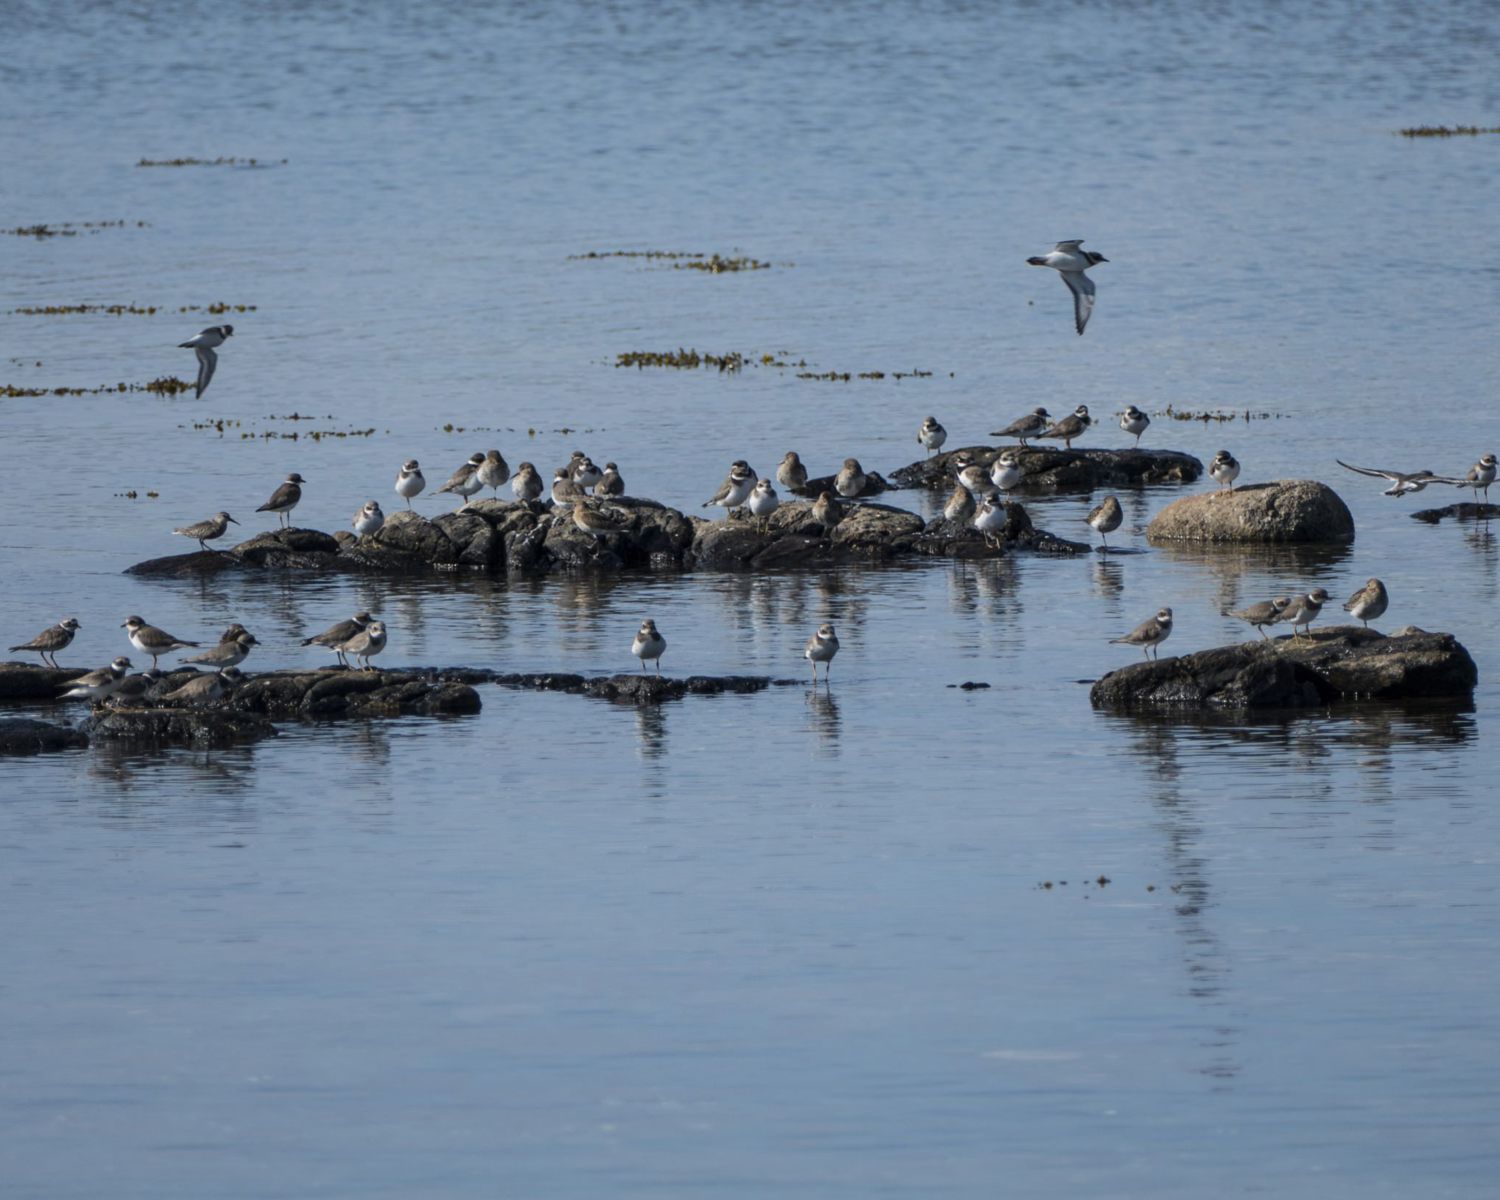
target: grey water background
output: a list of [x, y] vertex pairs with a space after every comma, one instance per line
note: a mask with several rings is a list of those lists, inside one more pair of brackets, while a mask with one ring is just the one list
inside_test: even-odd
[[[116, 755], [107, 749], [0, 765], [5, 970], [0, 977], [0, 1177], [11, 1196], [966, 1196], [1085, 1190], [1114, 1196], [1492, 1196], [1497, 1153], [1495, 704], [1497, 540], [1487, 527], [1415, 524], [1400, 503], [1331, 460], [1457, 473], [1498, 443], [1496, 138], [1407, 141], [1393, 131], [1421, 123], [1500, 124], [1499, 17], [1491, 4], [1059, 4], [7, 5], [0, 72], [0, 226], [125, 219], [127, 227], [46, 240], [0, 237], [0, 383], [87, 387], [192, 373], [178, 342], [216, 319], [237, 326], [203, 402], [135, 394], [4, 400], [0, 620], [7, 645], [70, 613], [85, 627], [63, 661], [99, 664], [129, 649], [117, 625], [132, 611], [190, 638], [240, 619], [264, 642], [250, 668], [316, 663], [296, 642], [361, 607], [391, 623], [386, 665], [446, 663], [591, 672], [631, 669], [630, 634], [650, 614], [669, 638], [668, 672], [802, 674], [800, 644], [826, 618], [844, 639], [830, 683], [642, 710], [486, 689], [479, 718], [300, 728], [243, 751]], [[1125, 407], [1266, 411], [1273, 419], [1208, 426], [1156, 417], [1147, 444], [1240, 457], [1246, 479], [1323, 477], [1352, 505], [1360, 536], [1347, 550], [1273, 554], [1189, 551], [770, 575], [409, 581], [226, 576], [200, 582], [126, 578], [128, 563], [186, 548], [168, 531], [224, 507], [244, 523], [289, 470], [309, 479], [297, 523], [335, 530], [415, 455], [434, 486], [475, 448], [553, 469], [576, 446], [619, 463], [631, 491], [695, 511], [738, 456], [767, 473], [788, 447], [822, 470], [851, 454], [884, 471], [916, 458], [915, 427], [931, 411], [963, 445], [1039, 403], [1064, 412], [1083, 401], [1106, 421], [1084, 444], [1124, 444], [1109, 415]], [[1260, 721], [1127, 718], [1091, 712], [1084, 682], [1134, 657], [1106, 640], [1171, 603], [1176, 653], [1247, 636], [1218, 609], [1321, 583], [1340, 599], [1373, 574], [1392, 588], [1385, 625], [1453, 630], [1481, 668], [1473, 706], [1321, 712]], [[682, 348], [776, 355], [818, 371], [932, 371], [931, 377], [828, 383], [762, 365], [737, 373], [616, 370], [618, 352]], [[1062, 284], [1023, 259], [1077, 235], [1106, 255], [1093, 325], [1078, 339]], [[590, 250], [750, 253], [772, 269], [715, 278], [639, 259], [576, 260]], [[1032, 501], [1036, 523], [1076, 537], [1094, 496]], [[22, 305], [159, 304], [156, 316], [23, 316]], [[136, 167], [181, 155], [258, 157], [265, 169]], [[1129, 493], [1122, 545], [1173, 495]], [[219, 301], [257, 306], [219, 319], [174, 309]]]

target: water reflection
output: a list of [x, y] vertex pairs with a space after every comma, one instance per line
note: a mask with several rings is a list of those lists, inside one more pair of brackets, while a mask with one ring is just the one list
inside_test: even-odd
[[637, 705], [636, 712], [637, 734], [637, 753], [643, 760], [656, 761], [664, 759], [667, 753], [666, 734], [666, 705]]
[[821, 680], [816, 684], [809, 685], [806, 695], [806, 703], [809, 715], [808, 729], [816, 735], [819, 748], [830, 757], [838, 757], [840, 749], [839, 744], [841, 718], [839, 704], [827, 681]]
[[1338, 576], [1354, 552], [1351, 545], [1305, 545], [1231, 546], [1191, 543], [1165, 543], [1155, 548], [1167, 559], [1205, 572], [1216, 582], [1216, 605], [1222, 610], [1242, 608], [1251, 603], [1277, 595], [1307, 591]]

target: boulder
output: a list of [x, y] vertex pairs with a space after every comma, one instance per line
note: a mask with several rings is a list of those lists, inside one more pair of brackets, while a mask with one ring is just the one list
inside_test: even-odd
[[88, 736], [71, 727], [28, 718], [2, 718], [0, 722], [0, 756], [27, 756], [59, 750], [82, 748], [88, 746]]
[[1034, 527], [1025, 508], [1019, 502], [1005, 501], [1006, 525], [990, 542], [968, 521], [958, 521], [939, 516], [929, 523], [915, 542], [916, 549], [922, 554], [958, 558], [984, 558], [999, 557], [1013, 550], [1069, 555], [1089, 552], [1090, 546], [1086, 543], [1069, 541]]
[[39, 700], [57, 700], [65, 689], [66, 684], [98, 667], [53, 668], [33, 663], [7, 662], [0, 664], [0, 701]]
[[1295, 480], [1270, 482], [1237, 487], [1232, 491], [1215, 491], [1179, 498], [1157, 513], [1146, 530], [1149, 542], [1179, 541], [1230, 543], [1349, 543], [1355, 539], [1354, 521], [1348, 508], [1332, 489], [1318, 481]]
[[722, 522], [689, 517], [693, 530], [692, 544], [682, 564], [691, 568], [728, 570], [816, 565], [855, 560], [865, 561], [887, 559], [911, 552], [925, 524], [919, 515], [890, 506], [868, 503], [847, 503], [842, 506], [842, 519], [829, 531], [814, 518], [810, 502], [783, 503], [764, 525], [747, 513], [731, 513]]
[[[809, 479], [804, 487], [790, 490], [794, 494], [815, 499], [825, 490], [838, 497], [835, 485], [836, 474]], [[849, 497], [843, 499], [864, 499], [878, 495], [892, 489], [892, 485], [885, 480], [878, 472], [866, 470], [866, 483], [856, 497]]]
[[1477, 667], [1468, 652], [1451, 634], [1430, 633], [1410, 627], [1390, 636], [1352, 625], [1316, 630], [1309, 636], [1261, 639], [1181, 656], [1134, 663], [1106, 675], [1094, 684], [1089, 697], [1095, 708], [1181, 707], [1219, 709], [1296, 708], [1367, 699], [1387, 701], [1468, 697], [1477, 682]]
[[234, 709], [280, 719], [307, 718], [325, 719], [407, 715], [455, 715], [479, 712], [481, 705], [479, 694], [468, 682], [442, 678], [441, 673], [346, 669], [337, 667], [313, 671], [274, 671], [253, 676], [235, 690], [231, 700]]
[[[1055, 448], [1047, 446], [1009, 447], [972, 446], [965, 448], [981, 466], [988, 467], [1004, 448], [1014, 450], [1027, 477], [1018, 490], [1032, 492], [1137, 486], [1173, 482], [1191, 483], [1201, 477], [1204, 469], [1200, 460], [1186, 453], [1168, 450]], [[953, 457], [963, 450], [957, 449], [909, 464], [890, 473], [894, 486], [949, 491], [954, 487]]]

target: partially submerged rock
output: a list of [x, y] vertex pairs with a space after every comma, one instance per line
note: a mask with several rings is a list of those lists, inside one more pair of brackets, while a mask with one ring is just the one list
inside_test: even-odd
[[[839, 496], [835, 486], [836, 474], [809, 479], [803, 488], [788, 489], [794, 494], [815, 499], [824, 491]], [[870, 470], [865, 472], [866, 478], [864, 486], [857, 496], [846, 499], [863, 499], [879, 495], [893, 488], [878, 472]]]
[[0, 701], [41, 700], [57, 700], [65, 689], [65, 685], [97, 667], [53, 668], [32, 663], [12, 662], [0, 663]]
[[1355, 539], [1354, 521], [1348, 508], [1333, 490], [1319, 481], [1293, 480], [1238, 486], [1232, 491], [1215, 491], [1179, 498], [1157, 513], [1147, 528], [1147, 539], [1153, 542], [1176, 541], [1231, 543], [1349, 543]]
[[568, 692], [639, 705], [651, 705], [689, 695], [745, 694], [761, 691], [775, 683], [790, 683], [761, 676], [700, 676], [678, 677], [640, 673], [593, 677], [558, 673], [498, 674], [493, 681], [503, 686], [519, 689]]
[[476, 713], [482, 708], [478, 692], [469, 683], [443, 678], [441, 674], [375, 670], [371, 671], [332, 668], [310, 671], [272, 671], [252, 677], [234, 691], [231, 703], [236, 709], [280, 719], [305, 718], [316, 719], [382, 717], [405, 715], [454, 715]]
[[916, 541], [916, 547], [921, 554], [970, 559], [999, 557], [1013, 550], [1025, 550], [1039, 553], [1069, 555], [1089, 552], [1090, 546], [1086, 543], [1069, 541], [1034, 527], [1025, 508], [1019, 502], [1005, 501], [1005, 525], [988, 539], [968, 521], [951, 520], [940, 516], [928, 523]]
[[241, 709], [219, 707], [191, 708], [105, 707], [96, 709], [81, 723], [80, 732], [91, 742], [109, 741], [158, 746], [222, 747], [274, 737], [278, 732], [267, 718]]
[[1228, 709], [1309, 707], [1368, 699], [1391, 701], [1469, 696], [1477, 681], [1477, 669], [1470, 654], [1452, 635], [1408, 628], [1390, 636], [1352, 625], [1315, 630], [1310, 636], [1263, 639], [1147, 662], [1137, 662], [1108, 674], [1094, 684], [1089, 697], [1095, 708], [1178, 707]]
[[1027, 477], [1017, 490], [1031, 492], [1137, 486], [1174, 482], [1192, 483], [1204, 473], [1201, 461], [1186, 453], [1168, 450], [1067, 448], [1046, 446], [971, 446], [936, 455], [891, 472], [890, 479], [896, 487], [952, 490], [955, 476], [952, 458], [966, 450], [978, 465], [988, 468], [1005, 448], [1018, 455]]
[[1462, 502], [1439, 508], [1422, 510], [1409, 514], [1413, 519], [1435, 524], [1452, 517], [1460, 521], [1488, 521], [1500, 517], [1500, 505], [1485, 503]]
[[88, 745], [88, 737], [72, 727], [29, 718], [0, 718], [0, 756], [27, 756], [60, 750], [82, 748]]

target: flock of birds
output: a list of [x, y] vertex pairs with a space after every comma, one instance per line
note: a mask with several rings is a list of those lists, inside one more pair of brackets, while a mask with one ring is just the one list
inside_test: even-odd
[[[955, 485], [942, 510], [946, 519], [972, 525], [988, 542], [1000, 536], [1005, 526], [1004, 499], [1026, 479], [1018, 449], [1005, 449], [985, 468], [966, 450], [952, 457]], [[133, 615], [123, 623], [133, 648], [153, 661], [150, 670], [131, 676], [132, 661], [124, 656], [67, 684], [63, 696], [102, 702], [111, 697], [141, 697], [160, 680], [159, 657], [179, 650], [201, 648], [201, 643], [177, 638]], [[624, 495], [625, 485], [615, 462], [599, 467], [580, 450], [553, 473], [551, 499], [582, 533], [599, 537], [624, 527], [598, 501]], [[473, 453], [435, 492], [458, 496], [461, 509], [487, 488], [496, 496], [507, 483], [517, 502], [540, 501], [546, 486], [532, 462], [521, 462], [513, 474], [499, 450]], [[218, 644], [184, 662], [211, 668], [164, 696], [164, 700], [209, 704], [227, 695], [240, 680], [239, 665], [259, 642], [237, 623], [225, 631]], [[1096, 287], [1085, 272], [1109, 259], [1069, 239], [1027, 263], [1057, 270], [1073, 297], [1076, 331], [1082, 336], [1095, 306]], [[363, 611], [302, 642], [331, 650], [345, 667], [351, 658], [367, 670], [388, 641], [385, 624]], [[774, 484], [737, 459], [722, 485], [702, 506], [746, 510], [765, 525], [781, 503]], [[1344, 469], [1390, 482], [1386, 495], [1402, 497], [1437, 483], [1465, 487], [1486, 495], [1497, 474], [1497, 456], [1486, 453], [1463, 477], [1359, 467], [1337, 460]], [[1223, 613], [1245, 621], [1266, 639], [1265, 627], [1281, 622], [1308, 631], [1330, 597], [1321, 586], [1302, 595], [1280, 597]], [[1080, 403], [1072, 413], [1055, 420], [1040, 406], [990, 436], [1016, 438], [1021, 449], [1034, 439], [1060, 439], [1067, 448], [1094, 423], [1087, 406]], [[813, 517], [827, 533], [842, 519], [841, 502], [857, 499], [869, 480], [857, 459], [849, 458], [812, 505]], [[219, 349], [234, 332], [231, 325], [211, 326], [179, 345], [195, 351], [198, 362], [196, 394], [200, 399], [215, 375]], [[1149, 660], [1173, 631], [1173, 609], [1165, 607], [1113, 643], [1139, 646]], [[70, 645], [81, 624], [71, 616], [10, 650], [35, 652], [56, 668], [56, 653]], [[1390, 599], [1383, 581], [1372, 577], [1342, 607], [1366, 625], [1386, 612]], [[294, 471], [256, 511], [275, 514], [286, 526], [302, 498], [303, 477]], [[667, 643], [652, 619], [644, 620], [630, 647], [642, 670], [652, 661], [658, 674]], [[824, 622], [803, 649], [815, 679], [821, 662], [826, 680], [839, 644], [833, 625]], [[210, 518], [173, 530], [207, 550], [238, 521], [222, 510]], [[1124, 516], [1118, 497], [1109, 495], [1086, 516], [1087, 523], [1102, 536], [1104, 550]], [[428, 486], [418, 461], [408, 458], [397, 473], [393, 490], [410, 506]], [[793, 492], [806, 490], [809, 472], [795, 451], [788, 451], [776, 470], [777, 481]], [[385, 525], [385, 513], [373, 498], [356, 511], [350, 524], [360, 540], [373, 536]], [[1207, 468], [1210, 478], [1232, 494], [1242, 467], [1228, 450], [1220, 450]], [[931, 454], [939, 454], [949, 435], [942, 424], [928, 415], [917, 432], [917, 442]], [[1138, 442], [1152, 421], [1132, 404], [1120, 416], [1119, 427]]]

